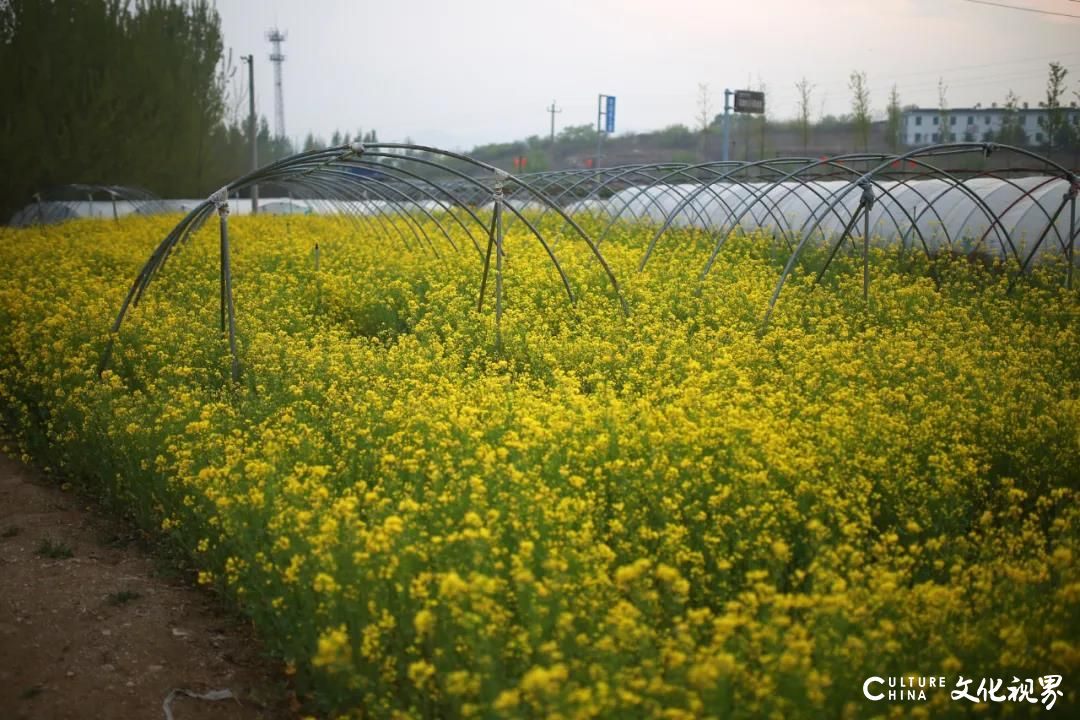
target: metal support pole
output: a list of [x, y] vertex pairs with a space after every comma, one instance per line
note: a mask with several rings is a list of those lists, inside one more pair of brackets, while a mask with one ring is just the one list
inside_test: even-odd
[[497, 171], [494, 186], [494, 236], [496, 273], [496, 351], [501, 353], [502, 345], [501, 325], [503, 288], [502, 275], [503, 243], [503, 224], [502, 220], [504, 199], [503, 186], [503, 174]]
[[494, 245], [495, 221], [494, 212], [487, 232], [488, 242], [485, 257], [477, 308], [478, 312], [482, 311], [484, 296], [486, 289], [490, 266], [491, 255]]
[[868, 259], [869, 251], [869, 210], [863, 214], [863, 227], [864, 231], [863, 248], [863, 294], [864, 304], [868, 304], [869, 270], [869, 263]]
[[315, 276], [316, 298], [315, 309], [316, 307], [316, 313], [321, 313], [321, 296], [322, 288], [320, 268], [320, 246], [318, 242], [316, 242], [314, 248], [314, 264]]
[[227, 194], [224, 189], [215, 195], [215, 200], [220, 220], [220, 245], [222, 292], [223, 305], [222, 309], [223, 315], [227, 315], [229, 343], [231, 358], [231, 377], [234, 382], [239, 381], [239, 366], [236, 348], [235, 315], [231, 283], [231, 266], [228, 233], [228, 219], [229, 209], [227, 199]]
[[[220, 299], [219, 307], [220, 311], [220, 329], [223, 334], [226, 330], [227, 307], [226, 286], [225, 270], [226, 260], [225, 249], [226, 251], [226, 243], [224, 238], [227, 231], [225, 224], [222, 224], [222, 238], [219, 248], [219, 277]], [[224, 212], [227, 216], [228, 210], [227, 202], [224, 206]], [[217, 208], [220, 215], [223, 211], [221, 205]]]
[[[861, 202], [845, 225], [838, 239], [832, 248], [826, 260], [815, 279], [815, 284], [820, 283], [826, 271], [845, 240], [849, 238], [858, 219], [861, 212], [863, 212], [864, 206]], [[852, 242], [854, 245], [854, 240], [852, 236]]]
[[731, 110], [730, 99], [733, 93], [730, 89], [725, 89], [724, 94], [724, 116], [722, 160], [726, 163], [729, 159], [730, 138]]
[[118, 214], [116, 200], [116, 194], [111, 194], [112, 207], [114, 219], [115, 222], [118, 222]]
[[[251, 154], [251, 171], [258, 169], [257, 139], [257, 124], [255, 108], [254, 87], [254, 68], [253, 55], [249, 54], [248, 56], [241, 58], [249, 64], [249, 123]], [[258, 198], [258, 185], [251, 185], [251, 210], [253, 215], [257, 214]]]
[[869, 220], [871, 211], [875, 200], [875, 196], [872, 184], [867, 180], [863, 180], [861, 183], [863, 190], [860, 203], [863, 208], [863, 228], [864, 232], [863, 245], [863, 295], [864, 303], [868, 305], [869, 271], [869, 249], [870, 227]]
[[1072, 290], [1072, 283], [1074, 264], [1074, 251], [1075, 237], [1077, 232], [1076, 223], [1076, 201], [1078, 186], [1075, 180], [1072, 184], [1069, 192], [1070, 196], [1070, 209], [1069, 240], [1066, 249], [1067, 270], [1066, 273], [1066, 289]]

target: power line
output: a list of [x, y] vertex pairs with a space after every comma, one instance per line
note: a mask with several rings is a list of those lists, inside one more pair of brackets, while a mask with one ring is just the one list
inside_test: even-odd
[[[939, 77], [944, 77], [957, 88], [962, 87], [973, 80], [982, 83], [984, 78], [991, 77], [983, 74], [965, 77], [955, 75], [960, 71], [976, 71], [1011, 65], [1016, 66], [1031, 63], [1066, 59], [1066, 68], [1080, 75], [1080, 69], [1076, 65], [1080, 60], [1071, 60], [1072, 56], [1080, 55], [1080, 51], [1069, 51], [1046, 56], [1020, 58], [973, 65], [945, 67], [894, 74], [887, 77], [877, 76], [871, 77], [874, 93], [885, 90], [894, 83], [898, 85], [901, 91], [915, 91], [935, 88]], [[1022, 67], [1010, 67], [1002, 70], [995, 77], [1005, 80], [1018, 80], [1033, 79], [1045, 75], [1045, 69]], [[846, 92], [849, 80], [845, 78], [814, 83], [817, 94], [827, 94], [832, 91]], [[780, 107], [797, 98], [796, 94], [785, 85], [776, 85], [771, 93], [775, 107]]]
[[[976, 75], [958, 76], [954, 73], [961, 71], [979, 71], [1006, 65], [1021, 65], [1029, 63], [1066, 59], [1079, 54], [1080, 51], [1070, 51], [1049, 56], [1020, 58], [974, 65], [947, 67], [895, 74], [886, 78], [890, 85], [894, 83], [906, 91], [936, 88], [938, 77], [945, 77], [951, 86], [958, 88], [971, 84], [984, 82], [993, 79], [998, 79], [1003, 81], [1033, 79], [1044, 76], [1046, 70], [1032, 67], [1011, 67], [990, 76], [980, 73]], [[831, 90], [847, 90], [848, 80], [843, 80], [828, 80], [815, 84], [815, 91], [827, 93]], [[789, 98], [796, 98], [795, 93], [782, 85], [776, 87], [772, 94], [781, 104]], [[1080, 73], [1079, 60], [1067, 60], [1065, 66], [1071, 71]], [[886, 81], [879, 76], [874, 90], [877, 91], [886, 86], [879, 84]]]
[[1071, 14], [1059, 12], [1049, 11], [1032, 8], [1011, 5], [995, 2], [988, 0], [962, 0], [971, 3], [1021, 11], [1039, 14], [1080, 19], [1080, 15]]

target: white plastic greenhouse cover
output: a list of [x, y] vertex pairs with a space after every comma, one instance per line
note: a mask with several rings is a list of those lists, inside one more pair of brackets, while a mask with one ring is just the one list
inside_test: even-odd
[[[1021, 254], [1039, 240], [1070, 190], [1067, 180], [1048, 176], [1034, 176], [1014, 179], [978, 178], [958, 183], [937, 179], [874, 182], [875, 201], [869, 217], [871, 239], [883, 243], [919, 243], [919, 233], [932, 251], [945, 245], [958, 252], [981, 251], [1005, 257], [1011, 253], [1007, 237]], [[817, 225], [813, 239], [836, 238], [859, 205], [863, 189], [849, 182], [835, 180], [777, 183], [731, 183], [662, 185], [623, 189], [608, 199], [584, 201], [578, 207], [627, 219], [640, 218], [662, 223], [685, 201], [686, 205], [673, 220], [672, 225], [729, 229], [736, 223], [747, 231], [760, 229], [800, 237]], [[1067, 204], [1041, 243], [1037, 253], [1060, 252], [1068, 242], [1071, 216]], [[862, 219], [852, 233], [862, 235]]]
[[[39, 223], [50, 223], [83, 218], [98, 218], [107, 219], [164, 212], [187, 213], [204, 201], [197, 199], [163, 199], [150, 202], [95, 200], [46, 201], [29, 204], [17, 212], [8, 223], [15, 227]], [[430, 212], [446, 209], [430, 199], [398, 203], [375, 199], [362, 201], [286, 198], [263, 198], [259, 200], [259, 212], [272, 215], [293, 214], [328, 214], [349, 213], [354, 214], [401, 213], [422, 207]], [[230, 214], [246, 215], [251, 213], [250, 199], [244, 198], [229, 200]]]
[[[958, 183], [939, 179], [874, 182], [876, 199], [869, 217], [873, 242], [917, 244], [924, 240], [931, 251], [946, 245], [956, 252], [982, 251], [1005, 258], [1012, 253], [1009, 242], [1024, 256], [1043, 234], [1069, 189], [1069, 181], [1053, 176], [1032, 176], [1013, 179], [977, 178]], [[627, 188], [606, 199], [588, 199], [569, 204], [566, 211], [598, 213], [627, 220], [640, 219], [662, 224], [687, 198], [692, 198], [672, 221], [672, 225], [728, 230], [736, 224], [748, 231], [759, 229], [797, 239], [816, 225], [813, 240], [835, 239], [857, 208], [863, 190], [849, 181], [828, 180], [799, 182], [682, 184]], [[446, 208], [430, 199], [405, 202], [264, 198], [259, 207], [265, 213], [360, 214], [413, 212], [421, 208], [434, 214]], [[53, 222], [78, 217], [110, 218], [148, 211], [148, 205], [125, 201], [53, 201], [28, 205], [12, 219]], [[1037, 254], [1061, 252], [1068, 242], [1071, 215], [1066, 205], [1043, 240]], [[185, 213], [202, 201], [174, 199], [157, 201], [156, 209]], [[250, 200], [230, 200], [232, 214], [249, 214]], [[544, 206], [536, 201], [510, 201], [518, 210], [543, 210]], [[862, 234], [861, 219], [852, 232]]]

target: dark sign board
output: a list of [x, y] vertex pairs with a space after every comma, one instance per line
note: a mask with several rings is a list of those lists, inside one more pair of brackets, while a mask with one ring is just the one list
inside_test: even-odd
[[744, 90], [736, 90], [734, 93], [734, 112], [763, 114], [765, 111], [765, 96], [763, 92]]

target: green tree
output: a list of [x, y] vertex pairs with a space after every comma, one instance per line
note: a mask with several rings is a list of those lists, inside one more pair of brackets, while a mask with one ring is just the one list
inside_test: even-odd
[[8, 0], [0, 13], [0, 69], [0, 151], [8, 170], [0, 176], [0, 213], [5, 218], [36, 191], [73, 182], [139, 185], [163, 195], [181, 196], [208, 192], [229, 168], [210, 151], [226, 136], [218, 132], [224, 110], [222, 80], [218, 68], [222, 55], [221, 25], [215, 8], [205, 0], [182, 3], [154, 0]]
[[864, 151], [868, 150], [871, 120], [870, 109], [870, 94], [866, 72], [853, 71], [849, 78], [849, 87], [852, 93], [852, 120], [856, 146]]
[[945, 143], [954, 140], [950, 127], [950, 116], [948, 110], [947, 93], [948, 87], [944, 82], [943, 78], [939, 77], [938, 87], [939, 113], [939, 142]]
[[1050, 62], [1047, 82], [1046, 101], [1038, 104], [1047, 111], [1044, 116], [1040, 117], [1040, 124], [1045, 134], [1045, 147], [1048, 154], [1057, 146], [1064, 146], [1069, 144], [1068, 136], [1070, 128], [1066, 119], [1066, 113], [1061, 104], [1061, 99], [1065, 91], [1065, 78], [1068, 72], [1066, 68], [1057, 62]]
[[889, 100], [886, 109], [886, 128], [887, 140], [890, 150], [894, 153], [898, 151], [902, 143], [903, 127], [903, 112], [897, 86], [894, 84], [890, 91]]
[[1018, 106], [1020, 98], [1010, 89], [1006, 96], [1005, 103], [1002, 109], [1001, 122], [1000, 128], [997, 134], [997, 141], [1002, 144], [1019, 146], [1025, 144], [1025, 135], [1019, 121]]
[[699, 158], [704, 159], [708, 156], [709, 135], [713, 118], [713, 105], [709, 84], [699, 82], [698, 87], [697, 113], [696, 118], [698, 131], [700, 135], [700, 149]]
[[795, 86], [798, 93], [797, 118], [802, 141], [802, 146], [804, 153], [808, 150], [811, 122], [811, 98], [814, 86], [804, 77]]
[[325, 149], [327, 146], [325, 141], [320, 137], [316, 137], [313, 133], [309, 132], [305, 138], [302, 147], [302, 152], [308, 152], [314, 150], [318, 150]]

